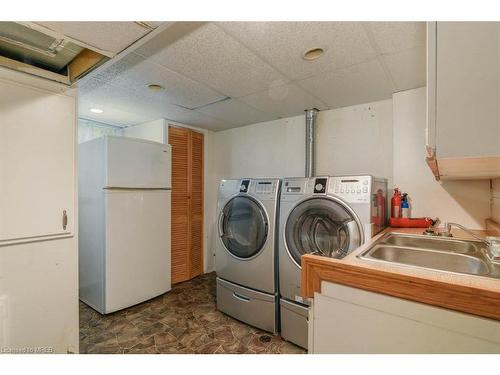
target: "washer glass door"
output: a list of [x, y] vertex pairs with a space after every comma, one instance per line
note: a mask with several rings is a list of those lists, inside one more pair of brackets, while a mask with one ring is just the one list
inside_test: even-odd
[[220, 237], [225, 247], [230, 253], [239, 258], [251, 258], [258, 254], [264, 246], [268, 235], [268, 222], [263, 208], [252, 198], [245, 196], [236, 196], [227, 203], [221, 213], [220, 226]]
[[285, 239], [288, 251], [290, 255], [299, 267], [301, 263], [301, 256], [308, 253], [337, 258], [342, 258], [354, 249], [361, 245], [362, 237], [362, 231], [355, 216], [342, 202], [326, 197], [314, 197], [301, 202], [293, 209], [288, 217], [285, 228]]

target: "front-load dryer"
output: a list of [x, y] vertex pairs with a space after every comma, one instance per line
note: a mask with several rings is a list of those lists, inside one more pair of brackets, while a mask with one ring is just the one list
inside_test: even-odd
[[217, 299], [217, 309], [240, 320], [267, 331], [274, 332], [278, 331], [277, 300], [277, 279], [276, 270], [277, 266], [276, 225], [279, 203], [280, 179], [240, 179], [236, 180], [221, 180], [218, 198], [218, 215], [216, 247]]
[[279, 285], [281, 312], [281, 333], [282, 337], [307, 349], [307, 327], [309, 301], [303, 299], [301, 295], [301, 256], [305, 254], [314, 254], [331, 257], [342, 258], [384, 228], [386, 224], [386, 199], [387, 183], [385, 179], [378, 179], [371, 176], [348, 176], [340, 177], [288, 178], [283, 180], [280, 203], [279, 234]]

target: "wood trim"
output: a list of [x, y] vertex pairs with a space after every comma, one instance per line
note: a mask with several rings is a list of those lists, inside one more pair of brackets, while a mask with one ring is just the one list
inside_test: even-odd
[[71, 82], [75, 81], [78, 77], [84, 74], [90, 70], [97, 67], [101, 64], [106, 60], [105, 56], [97, 52], [87, 49], [83, 49], [68, 65], [68, 72], [69, 78]]
[[437, 181], [441, 180], [440, 179], [440, 175], [437, 160], [433, 157], [426, 157], [426, 161], [434, 176]]
[[302, 257], [302, 294], [304, 298], [313, 298], [315, 293], [321, 293], [321, 282], [326, 281], [374, 292], [423, 303], [449, 309], [493, 319], [500, 320], [500, 290], [497, 292], [418, 277], [377, 270], [343, 263], [327, 258], [307, 254]]
[[442, 179], [485, 179], [500, 178], [500, 156], [486, 156], [484, 157], [450, 158], [438, 158], [437, 162], [439, 166], [439, 172]]

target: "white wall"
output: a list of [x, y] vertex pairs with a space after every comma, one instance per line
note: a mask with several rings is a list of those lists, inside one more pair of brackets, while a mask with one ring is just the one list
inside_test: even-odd
[[214, 136], [214, 147], [216, 167], [216, 172], [219, 178], [266, 177], [299, 176], [304, 175], [304, 116], [299, 116], [280, 120], [265, 122], [224, 131], [216, 132]]
[[[77, 207], [72, 208], [74, 221], [73, 225], [74, 237], [46, 240], [34, 237], [33, 242], [14, 245], [0, 245], [0, 319], [0, 347], [21, 349], [25, 348], [48, 347], [59, 353], [70, 351], [77, 352], [79, 343], [78, 292]], [[49, 98], [60, 103], [59, 111], [68, 110], [68, 96], [74, 105], [68, 118], [67, 127], [73, 127], [72, 135], [69, 140], [76, 143], [76, 105], [74, 93], [64, 93], [67, 87], [21, 73], [0, 68], [0, 79], [21, 83], [25, 94], [17, 103], [1, 110], [16, 114], [33, 126], [45, 126], [50, 129], [48, 125], [54, 122], [53, 112], [32, 103], [32, 86], [37, 87], [38, 97]], [[22, 187], [27, 194], [34, 189], [43, 189], [35, 180], [32, 185]], [[74, 184], [64, 189], [73, 189], [74, 201], [77, 202], [76, 177], [74, 175]], [[67, 172], [72, 174], [76, 168], [76, 159], [72, 153], [73, 158], [70, 164], [75, 168]], [[4, 89], [0, 93], [0, 98], [9, 95], [9, 89]], [[44, 172], [49, 178], [53, 172], [53, 169], [49, 169]], [[16, 144], [12, 141], [11, 148], [16, 149]], [[68, 142], [65, 137], [61, 142]]]
[[393, 129], [392, 124], [392, 100], [386, 100], [366, 104], [358, 105], [321, 112], [318, 121], [316, 158], [318, 175], [346, 175], [367, 174], [387, 178], [389, 186], [392, 186], [393, 145], [392, 140]]
[[139, 138], [157, 142], [162, 143], [168, 143], [168, 130], [166, 120], [162, 119], [158, 119], [147, 123], [127, 127], [123, 129], [123, 135], [126, 137]]
[[[371, 174], [392, 179], [392, 100], [387, 100], [320, 112], [317, 121], [316, 175]], [[305, 124], [304, 115], [241, 127], [215, 133], [215, 146], [217, 171], [219, 178], [264, 177], [304, 176], [305, 153]]]
[[394, 183], [410, 194], [412, 209], [412, 217], [422, 216], [439, 217], [442, 222], [450, 221], [459, 223], [473, 229], [483, 229], [485, 225], [485, 219], [490, 217], [490, 180], [462, 181], [452, 181], [436, 182], [425, 160], [426, 93], [425, 88], [420, 88], [397, 93], [393, 95], [394, 147]]

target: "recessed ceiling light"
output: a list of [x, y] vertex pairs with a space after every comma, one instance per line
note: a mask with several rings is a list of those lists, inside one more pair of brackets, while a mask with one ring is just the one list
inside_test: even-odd
[[158, 84], [149, 84], [148, 87], [150, 90], [155, 91], [160, 91], [164, 89], [164, 87]]
[[303, 53], [303, 57], [305, 60], [309, 60], [309, 61], [317, 59], [323, 55], [325, 49], [317, 47], [316, 48], [312, 48]]
[[105, 112], [102, 109], [98, 108], [92, 108], [91, 107], [90, 112], [98, 114]]

